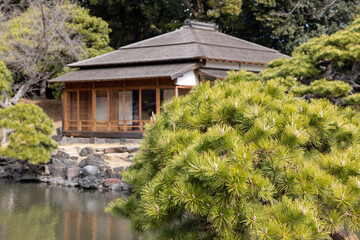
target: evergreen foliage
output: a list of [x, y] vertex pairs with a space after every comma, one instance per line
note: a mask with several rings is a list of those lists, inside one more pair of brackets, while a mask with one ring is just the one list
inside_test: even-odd
[[310, 0], [214, 0], [140, 0], [136, 1], [110, 0], [101, 1], [97, 0], [81, 0], [79, 4], [90, 9], [91, 14], [100, 17], [108, 22], [113, 31], [110, 35], [111, 39], [110, 45], [115, 48], [174, 30], [182, 26], [185, 19], [193, 18], [218, 24], [222, 32], [273, 48], [290, 55], [294, 48], [314, 37], [324, 34], [332, 34], [348, 25], [360, 11], [360, 0], [320, 0], [316, 1]]
[[109, 35], [111, 31], [105, 21], [98, 17], [94, 17], [89, 14], [89, 10], [84, 9], [75, 4], [71, 4], [66, 1], [55, 1], [35, 0], [33, 1], [22, 1], [18, 4], [12, 4], [8, 2], [0, 3], [0, 13], [1, 17], [0, 26], [0, 56], [12, 73], [14, 80], [14, 84], [12, 84], [12, 96], [3, 94], [3, 99], [0, 103], [2, 108], [14, 105], [25, 95], [30, 96], [35, 94], [45, 98], [47, 84], [47, 80], [65, 73], [70, 70], [63, 67], [70, 63], [76, 61], [106, 53], [113, 50], [109, 45], [110, 40]]
[[[228, 28], [240, 26], [238, 37], [249, 35], [249, 40], [255, 39], [258, 43], [275, 48], [286, 54], [291, 54], [294, 48], [310, 40], [311, 38], [318, 37], [324, 34], [331, 34], [343, 28], [353, 21], [357, 14], [360, 14], [360, 0], [319, 0], [315, 1], [311, 0], [252, 0], [244, 0], [243, 5], [242, 14], [236, 23], [228, 24]], [[241, 28], [248, 33], [240, 32]]]
[[309, 102], [285, 93], [287, 87], [275, 80], [262, 82], [257, 75], [242, 71], [238, 73], [231, 73], [224, 82], [218, 81], [212, 86], [208, 83], [195, 87], [187, 96], [176, 98], [164, 104], [162, 114], [151, 117], [151, 124], [147, 125], [141, 150], [136, 156], [134, 165], [124, 175], [124, 179], [133, 186], [134, 195], [127, 199], [119, 199], [110, 206], [114, 213], [131, 218], [134, 228], [140, 231], [153, 230], [159, 234], [158, 238], [171, 239], [246, 239], [250, 236], [254, 239], [331, 239], [329, 234], [343, 227], [357, 230], [359, 226], [360, 180], [360, 156], [359, 147], [360, 127], [360, 116], [354, 109], [338, 107], [325, 99], [319, 99]]
[[85, 49], [87, 52], [87, 57], [93, 57], [107, 53], [114, 50], [109, 46], [110, 41], [109, 34], [111, 33], [111, 29], [109, 28], [108, 23], [99, 17], [91, 16], [88, 9], [84, 9], [79, 6], [67, 5], [71, 7], [74, 13], [72, 18], [67, 27], [72, 31], [76, 33], [81, 35], [83, 40], [85, 44]]
[[290, 86], [291, 90], [298, 95], [307, 98], [327, 97], [335, 103], [349, 105], [360, 103], [358, 92], [360, 92], [360, 18], [357, 18], [354, 22], [344, 29], [329, 36], [325, 35], [315, 38], [295, 49], [292, 55], [292, 58], [286, 59], [285, 58], [272, 61], [268, 66], [260, 75], [266, 80], [276, 79], [282, 81], [292, 79], [294, 84], [297, 79], [297, 84]]
[[3, 128], [10, 130], [10, 139], [9, 144], [0, 149], [0, 155], [8, 157], [12, 157], [21, 160], [27, 161], [32, 164], [45, 163], [49, 161], [51, 152], [57, 148], [57, 144], [52, 140], [50, 136], [53, 130], [53, 122], [43, 111], [40, 107], [32, 104], [20, 103], [5, 109], [0, 109], [0, 129]]
[[0, 100], [1, 98], [1, 91], [10, 91], [11, 89], [11, 84], [13, 80], [11, 74], [11, 72], [9, 71], [4, 63], [5, 62], [0, 61]]

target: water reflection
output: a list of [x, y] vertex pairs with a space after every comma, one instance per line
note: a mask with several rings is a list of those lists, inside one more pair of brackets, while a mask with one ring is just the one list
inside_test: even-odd
[[127, 240], [136, 239], [130, 231], [130, 224], [128, 220], [124, 220], [104, 213], [104, 209], [109, 202], [121, 196], [119, 193], [92, 191], [86, 191], [43, 184], [31, 183], [16, 183], [5, 180], [0, 180], [0, 239], [9, 240], [68, 240], [75, 239], [100, 240], [104, 239], [108, 240], [115, 239]]

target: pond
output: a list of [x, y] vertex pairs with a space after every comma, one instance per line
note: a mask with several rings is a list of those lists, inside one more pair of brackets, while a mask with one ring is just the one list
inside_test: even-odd
[[0, 239], [9, 240], [68, 240], [75, 239], [98, 240], [118, 240], [127, 240], [138, 239], [131, 233], [129, 220], [120, 219], [104, 212], [104, 209], [108, 203], [120, 197], [122, 197], [120, 193], [108, 192], [101, 192], [96, 190], [88, 191], [77, 189], [37, 183], [18, 183], [8, 180], [0, 180]]

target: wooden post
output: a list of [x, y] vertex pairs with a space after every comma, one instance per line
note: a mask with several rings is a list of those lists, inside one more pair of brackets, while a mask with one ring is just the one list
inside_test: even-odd
[[96, 131], [96, 93], [95, 89], [92, 89], [92, 131]]
[[159, 114], [160, 112], [160, 93], [159, 80], [157, 79], [156, 94], [156, 114]]
[[66, 89], [63, 93], [63, 110], [64, 126], [64, 131], [68, 131], [68, 110], [67, 97], [68, 95]]
[[123, 120], [122, 118], [123, 122], [123, 131], [125, 131], [126, 133], [127, 129], [125, 114], [125, 106], [126, 106], [125, 104], [126, 98], [125, 96], [126, 92], [124, 88], [122, 91], [123, 92], [122, 97], [123, 95], [123, 102], [122, 100], [123, 110], [122, 108], [123, 114], [122, 114], [123, 116]]
[[79, 105], [80, 101], [79, 90], [77, 90], [77, 131], [81, 131], [80, 122], [80, 113], [79, 109], [80, 111], [80, 107]]
[[178, 86], [175, 86], [174, 90], [175, 88], [175, 97], [178, 97]]
[[142, 96], [142, 90], [143, 89], [139, 88], [139, 125], [141, 133], [143, 130], [142, 115], [142, 104], [141, 102], [142, 98], [141, 94]]
[[107, 131], [109, 131], [110, 125], [110, 91], [111, 90], [107, 89]]

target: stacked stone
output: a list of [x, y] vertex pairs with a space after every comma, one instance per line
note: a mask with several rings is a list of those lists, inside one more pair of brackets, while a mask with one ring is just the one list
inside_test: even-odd
[[[55, 184], [73, 187], [80, 187], [86, 189], [113, 189], [124, 191], [130, 191], [129, 185], [122, 181], [122, 173], [132, 164], [132, 160], [138, 150], [138, 145], [123, 146], [104, 148], [97, 148], [87, 147], [81, 148], [78, 153], [71, 152], [71, 154], [61, 150], [52, 155], [49, 164], [34, 165], [14, 159], [8, 159], [0, 158], [0, 177], [5, 177], [12, 178], [18, 181], [29, 180], [35, 180], [45, 182], [51, 184]], [[117, 162], [116, 167], [112, 167], [110, 162]]]

